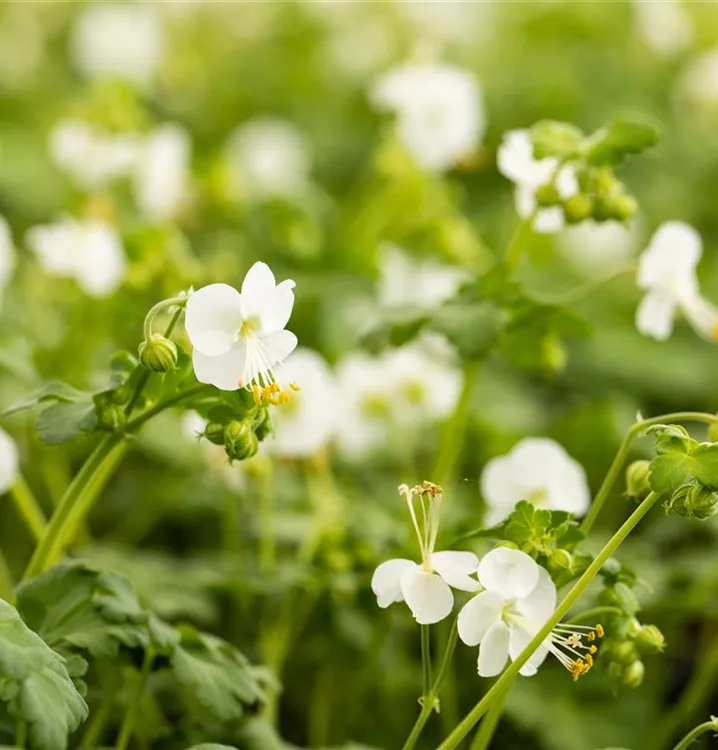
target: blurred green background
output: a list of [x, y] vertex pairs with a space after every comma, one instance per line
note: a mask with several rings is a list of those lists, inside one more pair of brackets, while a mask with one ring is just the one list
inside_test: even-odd
[[[269, 262], [279, 279], [295, 278], [297, 300], [291, 326], [303, 346], [320, 351], [332, 365], [361, 346], [375, 303], [384, 242], [396, 243], [411, 255], [482, 273], [500, 255], [516, 224], [511, 185], [496, 170], [496, 151], [504, 132], [547, 118], [570, 121], [590, 132], [618, 114], [654, 121], [662, 133], [659, 147], [628, 164], [621, 174], [642, 208], [628, 239], [618, 242], [574, 230], [535, 240], [519, 275], [535, 293], [557, 294], [629, 263], [661, 222], [675, 218], [695, 225], [706, 242], [700, 273], [704, 293], [717, 300], [718, 86], [718, 4], [710, 2], [320, 2], [135, 2], [4, 2], [0, 7], [0, 212], [9, 224], [15, 250], [2, 295], [0, 350], [2, 407], [51, 378], [83, 387], [100, 382], [112, 351], [136, 348], [148, 307], [181, 289], [220, 280], [237, 286], [255, 259]], [[233, 469], [182, 431], [180, 414], [165, 415], [142, 434], [94, 512], [80, 554], [131, 576], [149, 606], [168, 619], [194, 622], [225, 637], [275, 672], [282, 685], [266, 717], [279, 733], [260, 747], [399, 748], [414, 720], [421, 677], [418, 630], [403, 606], [380, 611], [368, 585], [373, 568], [387, 557], [414, 556], [414, 541], [395, 487], [400, 482], [447, 478], [443, 545], [479, 524], [483, 507], [477, 483], [483, 465], [527, 434], [554, 437], [584, 466], [595, 491], [637, 410], [647, 417], [674, 410], [718, 410], [715, 349], [681, 324], [669, 343], [652, 342], [636, 333], [632, 316], [640, 294], [626, 274], [575, 307], [591, 323], [592, 335], [569, 343], [566, 368], [517, 368], [496, 356], [483, 364], [473, 391], [467, 433], [451, 477], [430, 475], [443, 434], [435, 419], [392, 432], [383, 448], [356, 461], [332, 449], [298, 460], [269, 453]], [[626, 544], [621, 556], [639, 571], [642, 617], [663, 629], [668, 645], [664, 656], [648, 658], [642, 687], [615, 689], [598, 669], [576, 685], [555, 663], [516, 683], [491, 748], [594, 750], [610, 746], [646, 750], [661, 748], [716, 707], [718, 691], [717, 525], [664, 517], [658, 509]], [[416, 55], [433, 57], [473, 72], [481, 86], [487, 131], [472, 157], [445, 175], [424, 174], [397, 155], [390, 117], [373, 111], [368, 94], [378, 75]], [[82, 190], [51, 159], [47, 139], [62, 118], [80, 119], [108, 133], [145, 133], [167, 122], [181, 124], [191, 141], [190, 198], [171, 219], [151, 220], [140, 212], [126, 183]], [[50, 275], [27, 248], [26, 230], [66, 214], [107, 219], [120, 235], [128, 263], [121, 287], [104, 300], [86, 296], [73, 281]], [[237, 128], [261, 117], [290, 123], [306, 149], [308, 179], [289, 195], [234, 194], [228, 144]], [[4, 423], [18, 441], [28, 481], [48, 513], [89, 449], [84, 442], [52, 448], [40, 444], [24, 414]], [[97, 6], [129, 9], [131, 21], [108, 23], [119, 47], [148, 49], [147, 76], [100, 75], [83, 61], [82, 23]], [[439, 716], [431, 722], [419, 747], [433, 748], [488, 687], [475, 672], [475, 651], [459, 645]], [[163, 718], [150, 694], [139, 722], [146, 746], [187, 747], [182, 718]], [[8, 503], [0, 506], [0, 542], [17, 574], [33, 548]], [[594, 550], [630, 509], [618, 486], [588, 546]], [[636, 445], [635, 456], [650, 455], [648, 442]]]

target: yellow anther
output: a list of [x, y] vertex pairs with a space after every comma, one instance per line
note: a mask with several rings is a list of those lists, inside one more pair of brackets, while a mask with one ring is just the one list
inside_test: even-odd
[[594, 662], [592, 655], [590, 653], [585, 656], [586, 665], [587, 664], [590, 669], [593, 666]]
[[253, 401], [258, 405], [262, 405], [263, 392], [261, 392], [259, 387], [255, 382], [252, 387]]
[[593, 641], [595, 640], [596, 636], [595, 632], [594, 631], [590, 631], [587, 636], [588, 641], [592, 642]]
[[600, 623], [595, 626], [596, 632], [599, 638], [602, 638], [604, 635], [604, 629], [603, 627]]
[[593, 645], [588, 649], [589, 653], [589, 654], [593, 654], [597, 652], [597, 647], [594, 645]]
[[275, 406], [280, 406], [282, 402], [281, 402], [279, 397], [274, 396], [270, 395], [271, 396], [267, 396], [267, 401], [271, 404]]
[[279, 395], [279, 398], [280, 404], [284, 404], [288, 402], [289, 400], [289, 394], [283, 391], [281, 391]]
[[297, 391], [295, 392], [301, 391], [301, 387], [293, 382], [291, 382], [290, 381], [289, 386], [292, 389], [290, 390]]

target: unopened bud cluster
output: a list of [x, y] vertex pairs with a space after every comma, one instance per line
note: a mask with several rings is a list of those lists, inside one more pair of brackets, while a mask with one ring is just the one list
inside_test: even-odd
[[691, 483], [679, 487], [665, 503], [666, 510], [671, 511], [680, 516], [702, 520], [715, 515], [718, 511], [718, 494], [715, 490], [696, 483]]
[[138, 350], [139, 361], [142, 366], [150, 372], [164, 374], [172, 371], [176, 368], [178, 360], [178, 353], [176, 344], [174, 342], [160, 334], [152, 334], [149, 340], [146, 340], [141, 343]]

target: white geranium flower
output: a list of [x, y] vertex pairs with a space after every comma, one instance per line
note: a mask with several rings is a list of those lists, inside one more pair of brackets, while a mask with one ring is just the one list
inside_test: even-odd
[[234, 390], [252, 385], [274, 393], [275, 379], [271, 369], [284, 360], [297, 346], [297, 337], [285, 328], [293, 309], [295, 281], [288, 279], [277, 285], [273, 273], [265, 263], [257, 262], [250, 268], [243, 282], [241, 293], [229, 285], [220, 283], [208, 285], [194, 292], [187, 301], [185, 320], [186, 330], [194, 348], [193, 359], [195, 374], [200, 382], [212, 384], [223, 390]]
[[172, 218], [177, 212], [186, 198], [189, 172], [190, 140], [188, 133], [183, 127], [175, 124], [166, 124], [156, 129], [145, 142], [139, 154], [134, 186], [136, 200], [142, 212], [153, 220], [166, 220]]
[[633, 5], [635, 12], [636, 24], [638, 31], [649, 47], [659, 54], [668, 56], [681, 52], [690, 46], [693, 40], [693, 31], [689, 18], [682, 8], [681, 3], [674, 0], [662, 0], [658, 3], [653, 0], [634, 0]]
[[547, 438], [524, 438], [508, 454], [491, 459], [486, 465], [481, 476], [481, 491], [487, 506], [486, 524], [491, 527], [510, 515], [519, 500], [526, 500], [541, 508], [566, 511], [582, 516], [588, 509], [590, 502], [590, 492], [585, 472], [579, 463], [569, 456], [560, 444]]
[[[561, 198], [565, 199], [579, 193], [579, 188], [574, 167], [570, 165], [563, 165], [557, 172], [558, 160], [553, 158], [536, 159], [533, 154], [533, 147], [528, 130], [514, 130], [506, 133], [498, 152], [497, 160], [499, 171], [506, 177], [516, 184], [515, 201], [518, 214], [523, 219], [528, 219], [536, 209], [536, 201], [535, 194], [538, 188], [553, 180]], [[565, 224], [561, 206], [553, 206], [537, 211], [533, 221], [533, 227], [536, 232], [549, 234], [560, 231]]]
[[666, 340], [672, 332], [674, 318], [678, 311], [682, 312], [690, 324], [699, 335], [712, 342], [718, 340], [718, 309], [700, 295], [696, 272], [696, 267], [702, 253], [702, 240], [694, 228], [682, 222], [673, 221], [662, 224], [652, 238], [648, 247], [640, 257], [637, 281], [639, 288], [646, 292], [637, 310], [636, 325], [640, 333], [660, 341]]
[[276, 374], [282, 381], [301, 384], [301, 390], [290, 393], [287, 401], [274, 417], [274, 436], [267, 441], [269, 450], [286, 457], [304, 457], [312, 455], [327, 445], [334, 435], [339, 415], [339, 394], [336, 379], [324, 358], [312, 350], [299, 348], [277, 369]]
[[[395, 602], [406, 602], [417, 622], [421, 624], [432, 624], [440, 621], [449, 615], [453, 607], [453, 594], [450, 587], [465, 591], [478, 591], [478, 582], [472, 577], [478, 567], [478, 558], [472, 552], [456, 551], [434, 552], [439, 527], [442, 498], [441, 488], [425, 481], [421, 486], [410, 488], [406, 485], [401, 485], [398, 490], [405, 498], [419, 543], [421, 554], [421, 564], [405, 559], [393, 559], [380, 564], [373, 574], [371, 586], [380, 607], [385, 608]], [[421, 523], [417, 518], [415, 503], [419, 506]]]
[[460, 268], [443, 265], [431, 260], [414, 260], [400, 248], [388, 243], [382, 250], [381, 257], [382, 262], [379, 290], [379, 300], [381, 305], [387, 307], [418, 306], [434, 309], [453, 297], [466, 277], [466, 273]]
[[[458, 617], [458, 633], [462, 641], [469, 646], [479, 645], [478, 672], [481, 677], [494, 677], [502, 671], [509, 657], [515, 660], [550, 617], [556, 606], [556, 589], [547, 571], [541, 567], [529, 556], [521, 551], [502, 547], [493, 550], [483, 557], [478, 567], [478, 577], [483, 590], [469, 601], [461, 610]], [[558, 625], [519, 671], [524, 676], [534, 675], [549, 653], [555, 656], [576, 680], [593, 666], [593, 655], [597, 649], [593, 641], [603, 636], [603, 627]]]
[[58, 122], [51, 131], [49, 141], [50, 154], [53, 161], [81, 187], [86, 190], [96, 190], [115, 179], [129, 175], [136, 163], [139, 141], [135, 135], [110, 135], [102, 133], [89, 124], [78, 120], [65, 119]]
[[0, 429], [0, 494], [7, 492], [14, 484], [19, 474], [19, 454], [15, 442], [4, 430]]
[[241, 196], [245, 195], [258, 199], [277, 197], [292, 197], [304, 191], [309, 180], [311, 161], [308, 147], [303, 137], [292, 124], [278, 119], [259, 118], [246, 123], [235, 130], [229, 140], [226, 150], [229, 186], [233, 193]]
[[370, 97], [375, 107], [395, 113], [398, 138], [419, 165], [430, 171], [444, 171], [474, 151], [484, 134], [486, 126], [482, 97], [478, 82], [470, 73], [449, 65], [434, 63], [409, 63], [393, 69], [381, 76], [372, 89]]
[[104, 2], [89, 4], [83, 8], [73, 29], [71, 41], [72, 58], [78, 69], [89, 78], [120, 78], [142, 85], [149, 83], [153, 76], [162, 55], [163, 43], [162, 18], [150, 4], [137, 2], [127, 3]]
[[93, 219], [81, 221], [66, 217], [52, 224], [33, 227], [26, 233], [27, 244], [37, 257], [41, 266], [51, 274], [74, 278], [85, 293], [93, 297], [104, 297], [110, 295], [122, 282], [126, 268], [126, 261], [121, 242], [114, 228], [98, 220]]

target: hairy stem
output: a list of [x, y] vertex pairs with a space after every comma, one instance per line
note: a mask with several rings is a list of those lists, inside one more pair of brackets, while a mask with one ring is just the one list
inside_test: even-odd
[[429, 625], [420, 625], [421, 635], [422, 672], [422, 699], [426, 701], [431, 690], [432, 678], [431, 651], [431, 633]]
[[10, 491], [14, 503], [17, 509], [35, 540], [39, 541], [43, 534], [46, 523], [46, 518], [41, 508], [22, 475], [18, 477]]
[[534, 652], [544, 641], [599, 572], [601, 568], [656, 502], [659, 496], [652, 492], [642, 502], [606, 544], [586, 570], [574, 585], [549, 619], [520, 654], [498, 679], [487, 693], [436, 750], [454, 750], [480, 719], [509, 686], [515, 677]]
[[700, 736], [709, 732], [718, 732], [718, 718], [712, 717], [710, 721], [705, 722], [699, 725], [689, 732], [672, 750], [685, 750]]

